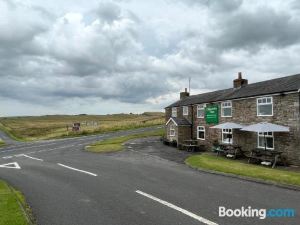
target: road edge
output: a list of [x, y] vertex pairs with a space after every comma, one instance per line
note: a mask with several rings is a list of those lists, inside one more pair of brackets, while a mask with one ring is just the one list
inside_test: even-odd
[[291, 185], [278, 183], [272, 181], [268, 181], [257, 178], [254, 178], [237, 175], [233, 174], [216, 171], [200, 168], [196, 168], [184, 163], [186, 166], [194, 170], [211, 174], [225, 176], [223, 177], [228, 177], [251, 182], [262, 184], [270, 186], [273, 186], [277, 187], [291, 190], [296, 191], [300, 191], [300, 186]]

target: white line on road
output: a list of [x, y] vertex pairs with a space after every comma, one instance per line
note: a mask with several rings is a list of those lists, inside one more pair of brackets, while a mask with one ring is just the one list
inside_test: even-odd
[[84, 173], [88, 174], [92, 176], [97, 176], [99, 175], [86, 171], [82, 170], [67, 166], [63, 164], [58, 163], [58, 165], [69, 169]]
[[12, 156], [6, 156], [1, 158], [5, 159], [9, 159], [14, 157]]
[[41, 159], [33, 157], [23, 154], [23, 156], [34, 160], [43, 161], [43, 159]]
[[201, 222], [208, 225], [218, 225], [218, 224], [211, 221], [195, 214], [188, 211], [177, 206], [166, 201], [160, 199], [156, 197], [141, 191], [137, 190], [136, 193], [137, 193], [151, 199], [164, 205], [175, 210], [176, 210]]
[[17, 162], [12, 162], [14, 163], [11, 163], [0, 165], [0, 168], [8, 168], [17, 169], [21, 169], [21, 168]]

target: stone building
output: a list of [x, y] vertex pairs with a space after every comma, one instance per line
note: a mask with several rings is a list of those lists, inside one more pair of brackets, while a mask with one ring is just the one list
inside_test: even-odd
[[[166, 133], [167, 139], [176, 141], [181, 144], [183, 140], [193, 139], [198, 140], [198, 144], [205, 145], [207, 150], [211, 149], [213, 142], [238, 144], [242, 147], [244, 151], [249, 151], [255, 148], [265, 148], [264, 140], [266, 140], [266, 147], [270, 150], [278, 150], [283, 151], [285, 156], [291, 164], [300, 165], [300, 74], [256, 83], [248, 84], [247, 80], [242, 78], [242, 74], [239, 73], [238, 78], [233, 81], [233, 87], [228, 89], [190, 96], [187, 91], [180, 93], [180, 100], [166, 107]], [[220, 130], [211, 128], [212, 126], [226, 122], [232, 122], [244, 125], [248, 125], [263, 122], [268, 122], [289, 127], [290, 132], [282, 133], [255, 133], [228, 129]]]

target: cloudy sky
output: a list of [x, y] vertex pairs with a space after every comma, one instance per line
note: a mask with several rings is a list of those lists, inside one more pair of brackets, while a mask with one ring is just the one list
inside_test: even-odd
[[232, 87], [232, 81], [240, 70], [251, 83], [258, 81], [299, 73], [300, 69], [300, 5], [298, 0], [265, 0], [150, 0], [50, 0], [0, 0], [0, 115], [77, 114], [81, 113], [100, 114], [126, 112], [161, 111], [164, 107], [179, 97], [178, 93], [188, 85], [188, 76], [192, 79], [192, 94]]

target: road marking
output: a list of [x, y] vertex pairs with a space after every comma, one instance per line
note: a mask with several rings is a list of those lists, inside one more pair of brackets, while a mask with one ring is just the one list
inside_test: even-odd
[[43, 159], [41, 159], [33, 157], [23, 154], [23, 156], [34, 160], [43, 161]]
[[82, 170], [67, 166], [63, 164], [57, 163], [58, 165], [72, 170], [84, 173], [88, 174], [92, 176], [97, 176], [99, 175], [86, 171]]
[[0, 165], [1, 168], [8, 168], [17, 169], [21, 169], [21, 168], [17, 162], [12, 162], [14, 163], [11, 163]]
[[136, 193], [137, 193], [151, 199], [164, 205], [175, 210], [176, 210], [201, 222], [208, 225], [218, 225], [218, 224], [211, 221], [195, 214], [190, 212], [175, 205], [166, 201], [160, 199], [156, 197], [141, 191], [137, 190]]
[[1, 158], [5, 159], [9, 159], [14, 157], [12, 156], [6, 156]]

